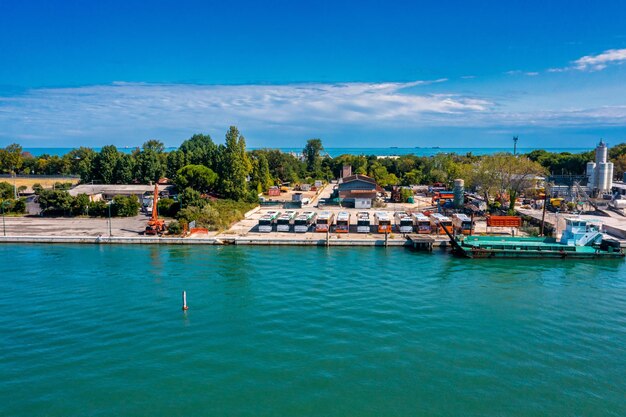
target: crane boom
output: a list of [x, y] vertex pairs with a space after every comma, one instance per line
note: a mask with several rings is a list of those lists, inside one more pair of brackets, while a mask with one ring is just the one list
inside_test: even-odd
[[152, 212], [151, 219], [152, 221], [156, 221], [158, 218], [158, 183], [155, 183]]

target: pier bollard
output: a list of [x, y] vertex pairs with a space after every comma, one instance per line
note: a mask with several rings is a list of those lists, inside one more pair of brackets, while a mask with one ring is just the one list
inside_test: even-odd
[[186, 295], [186, 291], [183, 291], [182, 294], [182, 300], [183, 304], [182, 309], [184, 311], [188, 310]]

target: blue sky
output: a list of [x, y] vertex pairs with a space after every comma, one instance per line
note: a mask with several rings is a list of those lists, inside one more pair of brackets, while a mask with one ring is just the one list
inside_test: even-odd
[[626, 6], [623, 2], [511, 1], [388, 2], [292, 1], [239, 2], [139, 1], [7, 1], [0, 1], [0, 146], [16, 141], [27, 146], [136, 145], [154, 137], [173, 147], [196, 132], [206, 132], [220, 142], [229, 124], [236, 124], [252, 146], [299, 147], [310, 137], [321, 137], [327, 147], [358, 146], [459, 146], [509, 146], [512, 135], [519, 135], [521, 147], [591, 147], [601, 136], [611, 143], [626, 142]]

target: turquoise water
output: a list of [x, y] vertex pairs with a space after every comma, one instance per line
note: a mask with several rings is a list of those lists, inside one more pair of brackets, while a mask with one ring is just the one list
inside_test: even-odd
[[[431, 156], [441, 153], [454, 153], [462, 155], [466, 154], [470, 152], [475, 155], [482, 155], [491, 154], [499, 152], [513, 152], [512, 147], [502, 148], [484, 148], [476, 147], [454, 148], [432, 148], [426, 147], [404, 148], [367, 148], [354, 147], [350, 148], [326, 148], [326, 151], [332, 158], [343, 154], [360, 155], [375, 155], [384, 156], [414, 154], [420, 156]], [[44, 154], [61, 156], [71, 151], [73, 148], [24, 148], [34, 156], [39, 156]], [[553, 152], [565, 152], [578, 153], [590, 151], [592, 149], [584, 148], [567, 148], [546, 148], [546, 150]], [[294, 152], [298, 153], [302, 152], [302, 147], [296, 148], [279, 148], [284, 152]], [[130, 153], [134, 151], [137, 147], [117, 148], [121, 152]], [[518, 148], [518, 153], [527, 153], [540, 148]], [[166, 151], [172, 151], [178, 149], [174, 147], [168, 147]], [[100, 151], [97, 147], [93, 150]]]
[[[399, 248], [319, 248], [0, 245], [2, 264], [0, 286], [0, 416], [538, 416], [626, 416], [626, 265], [621, 261], [592, 262], [501, 260], [470, 261], [452, 258], [443, 253], [420, 254]], [[181, 290], [188, 290], [189, 312], [181, 312]]]

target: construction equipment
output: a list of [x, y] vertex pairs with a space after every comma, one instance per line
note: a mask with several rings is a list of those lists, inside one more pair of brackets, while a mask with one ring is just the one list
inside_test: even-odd
[[160, 235], [164, 233], [166, 229], [165, 222], [163, 219], [158, 219], [158, 184], [155, 183], [153, 203], [151, 218], [148, 222], [144, 232], [145, 235]]
[[574, 184], [574, 189], [576, 192], [577, 196], [577, 201], [582, 201], [590, 204], [594, 209], [595, 210], [599, 210], [598, 206], [594, 203], [590, 197], [586, 192], [580, 185], [579, 181], [575, 181]]

